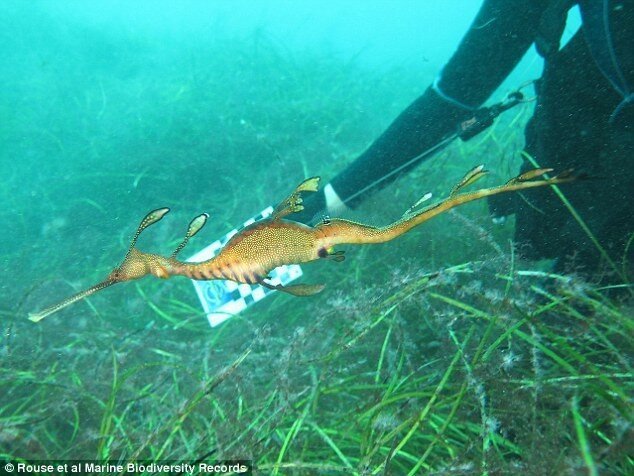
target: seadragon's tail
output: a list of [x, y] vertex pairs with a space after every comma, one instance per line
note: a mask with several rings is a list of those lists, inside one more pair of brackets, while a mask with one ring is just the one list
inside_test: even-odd
[[388, 242], [406, 233], [415, 227], [429, 220], [458, 206], [493, 195], [571, 182], [578, 178], [569, 170], [550, 178], [539, 179], [553, 169], [544, 168], [532, 170], [522, 174], [497, 187], [486, 188], [468, 192], [460, 192], [466, 187], [483, 177], [487, 173], [482, 164], [469, 171], [461, 181], [453, 187], [447, 198], [417, 211], [418, 207], [430, 198], [432, 194], [426, 194], [397, 221], [384, 227], [375, 227], [351, 221], [340, 219], [333, 219], [317, 226], [322, 235], [321, 244], [325, 251], [338, 244], [367, 244]]

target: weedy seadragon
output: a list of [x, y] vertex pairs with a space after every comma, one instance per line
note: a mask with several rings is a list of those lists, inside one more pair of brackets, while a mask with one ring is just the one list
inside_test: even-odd
[[176, 257], [193, 236], [201, 230], [209, 217], [205, 212], [191, 221], [184, 239], [170, 256], [142, 252], [136, 248], [137, 240], [143, 231], [160, 220], [169, 212], [169, 208], [160, 208], [149, 213], [141, 222], [134, 235], [128, 250], [121, 264], [108, 274], [105, 280], [58, 303], [41, 311], [28, 315], [31, 321], [37, 322], [75, 302], [117, 283], [134, 280], [150, 275], [163, 279], [181, 275], [196, 280], [231, 280], [239, 283], [256, 284], [298, 296], [309, 296], [322, 291], [325, 285], [319, 284], [274, 285], [268, 281], [268, 272], [281, 265], [297, 264], [326, 259], [336, 261], [344, 261], [343, 251], [335, 251], [334, 246], [346, 244], [362, 245], [388, 242], [408, 232], [415, 227], [453, 208], [488, 196], [569, 182], [576, 179], [569, 170], [551, 178], [539, 178], [553, 169], [535, 169], [522, 174], [497, 187], [485, 188], [469, 192], [462, 192], [464, 188], [476, 181], [486, 174], [483, 166], [478, 166], [467, 173], [463, 179], [454, 186], [447, 198], [422, 208], [420, 206], [431, 194], [426, 194], [398, 220], [384, 227], [376, 227], [339, 218], [324, 219], [313, 227], [284, 218], [303, 209], [302, 193], [318, 191], [319, 177], [312, 177], [299, 184], [291, 194], [277, 206], [270, 217], [251, 224], [232, 237], [215, 257], [205, 261], [195, 263], [179, 261]]

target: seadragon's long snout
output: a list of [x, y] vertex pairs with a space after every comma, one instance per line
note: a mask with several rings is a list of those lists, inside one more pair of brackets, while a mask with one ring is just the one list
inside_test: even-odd
[[194, 218], [190, 223], [184, 239], [173, 252], [170, 256], [163, 256], [156, 254], [141, 252], [135, 247], [140, 234], [147, 228], [159, 221], [169, 212], [169, 208], [159, 208], [148, 213], [141, 222], [132, 238], [131, 243], [121, 264], [111, 271], [105, 280], [97, 284], [39, 312], [30, 313], [28, 317], [31, 321], [36, 322], [76, 302], [117, 283], [139, 279], [147, 275], [152, 275], [162, 279], [166, 279], [175, 274], [182, 265], [176, 258], [177, 254], [181, 251], [188, 242], [190, 238], [200, 231], [207, 221], [208, 215], [204, 213]]
[[74, 303], [108, 287], [118, 282], [118, 281], [107, 279], [87, 289], [77, 293], [62, 301], [39, 312], [33, 313], [29, 313], [28, 319], [34, 322], [38, 322], [48, 316]]

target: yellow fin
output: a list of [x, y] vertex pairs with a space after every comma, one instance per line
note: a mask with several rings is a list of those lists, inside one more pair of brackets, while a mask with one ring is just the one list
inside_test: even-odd
[[190, 223], [188, 228], [187, 235], [190, 239], [202, 229], [210, 215], [206, 213], [202, 213], [202, 214], [194, 218]]
[[305, 180], [297, 186], [295, 192], [315, 192], [318, 190], [320, 178], [319, 176], [315, 176]]
[[[197, 234], [204, 226], [209, 216], [207, 213], [202, 213], [193, 219], [190, 223], [186, 234], [183, 240], [177, 247], [171, 255], [172, 258], [175, 258], [180, 251], [188, 244], [190, 238]], [[156, 277], [164, 277], [157, 274]]]
[[452, 196], [462, 189], [472, 184], [481, 178], [488, 173], [484, 168], [484, 165], [479, 165], [468, 172], [459, 183], [454, 186], [450, 192], [450, 196]]
[[425, 194], [407, 210], [404, 212], [402, 216], [405, 216], [410, 214], [411, 213], [423, 203], [427, 201], [432, 197], [432, 194], [433, 193], [429, 192]]
[[554, 171], [550, 168], [539, 168], [531, 170], [525, 172], [518, 176], [511, 179], [507, 184], [512, 184], [520, 182], [524, 182], [532, 180], [545, 174]]

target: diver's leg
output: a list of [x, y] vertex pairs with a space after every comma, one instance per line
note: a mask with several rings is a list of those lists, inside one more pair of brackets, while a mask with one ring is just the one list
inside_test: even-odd
[[[621, 262], [627, 241], [634, 231], [634, 217], [631, 206], [631, 192], [634, 188], [634, 171], [632, 165], [632, 134], [609, 122], [609, 118], [621, 99], [595, 65], [582, 35], [580, 31], [547, 65], [540, 86], [539, 97], [534, 116], [526, 129], [526, 151], [542, 167], [551, 167], [557, 170], [571, 168], [595, 178], [565, 192], [572, 205], [614, 261]], [[565, 269], [567, 262], [589, 273], [595, 272], [603, 259], [592, 241], [555, 194], [548, 190], [538, 190], [526, 198], [531, 202], [518, 201], [516, 231], [516, 238], [525, 256], [533, 259], [544, 258], [558, 258], [558, 268]], [[526, 160], [523, 169], [533, 168]]]

